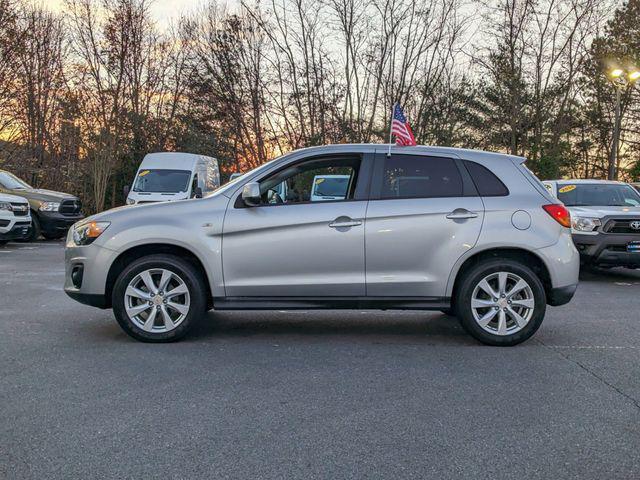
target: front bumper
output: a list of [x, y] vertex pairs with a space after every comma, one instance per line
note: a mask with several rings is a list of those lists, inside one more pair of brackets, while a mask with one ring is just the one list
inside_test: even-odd
[[[64, 290], [67, 295], [78, 302], [100, 308], [109, 308], [110, 300], [105, 293], [109, 269], [117, 257], [118, 253], [109, 249], [93, 244], [85, 246], [77, 246], [68, 238], [65, 253], [65, 279]], [[77, 271], [81, 271], [80, 276]]]
[[599, 233], [594, 235], [573, 234], [573, 240], [580, 255], [582, 263], [603, 266], [623, 266], [635, 268], [640, 267], [640, 252], [635, 253], [627, 251], [627, 244], [640, 241], [640, 235], [614, 234], [609, 234]]
[[40, 223], [41, 230], [44, 232], [53, 234], [66, 232], [73, 224], [85, 218], [84, 215], [80, 214], [74, 215], [64, 215], [58, 212], [54, 212], [38, 211], [38, 219]]
[[30, 219], [28, 220], [24, 220], [16, 221], [9, 229], [4, 231], [0, 231], [0, 240], [4, 241], [11, 240], [21, 240], [29, 238], [31, 223]]

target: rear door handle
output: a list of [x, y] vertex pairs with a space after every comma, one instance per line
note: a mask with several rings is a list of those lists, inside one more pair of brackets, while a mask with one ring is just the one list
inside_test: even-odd
[[345, 228], [357, 226], [361, 225], [362, 221], [357, 220], [353, 220], [348, 217], [338, 217], [332, 222], [327, 226], [334, 228]]
[[464, 219], [477, 218], [478, 214], [474, 212], [472, 212], [462, 208], [458, 208], [453, 211], [447, 215], [446, 216], [447, 219], [457, 220], [460, 219]]

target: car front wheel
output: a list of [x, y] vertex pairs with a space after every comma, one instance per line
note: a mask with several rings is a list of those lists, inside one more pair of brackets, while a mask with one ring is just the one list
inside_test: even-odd
[[188, 261], [176, 256], [160, 254], [140, 258], [127, 267], [118, 277], [114, 286], [112, 297], [113, 310], [118, 322], [125, 332], [138, 340], [148, 342], [169, 342], [178, 340], [185, 336], [194, 324], [205, 315], [206, 295], [202, 278], [195, 266]]
[[538, 276], [527, 266], [512, 260], [491, 260], [476, 265], [467, 271], [458, 292], [457, 307], [459, 319], [467, 332], [482, 343], [498, 346], [512, 346], [525, 341], [535, 333], [543, 321], [546, 308], [546, 298], [544, 288]]

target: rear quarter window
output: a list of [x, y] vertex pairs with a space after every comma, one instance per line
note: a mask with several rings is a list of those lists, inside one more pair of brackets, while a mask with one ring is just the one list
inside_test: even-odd
[[509, 191], [502, 181], [488, 169], [481, 164], [471, 161], [463, 161], [473, 181], [480, 196], [505, 196], [509, 195]]

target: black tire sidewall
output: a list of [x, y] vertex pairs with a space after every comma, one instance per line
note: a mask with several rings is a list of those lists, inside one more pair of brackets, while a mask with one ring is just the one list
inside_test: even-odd
[[[206, 294], [201, 276], [193, 264], [179, 257], [167, 254], [157, 254], [140, 258], [124, 269], [118, 277], [115, 283], [112, 294], [112, 304], [115, 317], [121, 327], [127, 334], [136, 339], [144, 342], [163, 343], [176, 341], [184, 337], [194, 325], [206, 312]], [[190, 310], [186, 317], [179, 326], [170, 332], [156, 333], [146, 332], [133, 323], [126, 312], [124, 302], [124, 295], [129, 282], [142, 271], [155, 268], [161, 268], [169, 270], [180, 276], [185, 283], [189, 291], [190, 301]]]
[[[538, 276], [528, 267], [518, 262], [511, 260], [502, 259], [483, 262], [471, 268], [465, 275], [457, 295], [456, 306], [458, 317], [463, 327], [469, 334], [482, 343], [495, 346], [512, 346], [523, 342], [530, 338], [539, 328], [544, 318], [546, 310], [546, 297], [544, 287]], [[481, 280], [488, 275], [500, 271], [514, 273], [523, 278], [529, 285], [533, 293], [535, 304], [533, 316], [522, 330], [507, 336], [501, 336], [489, 333], [480, 327], [475, 320], [471, 308], [471, 299], [474, 289]]]
[[31, 220], [31, 226], [29, 232], [29, 237], [23, 241], [29, 242], [33, 242], [38, 240], [41, 234], [41, 229], [39, 220], [36, 214], [32, 210], [31, 215], [32, 219]]

